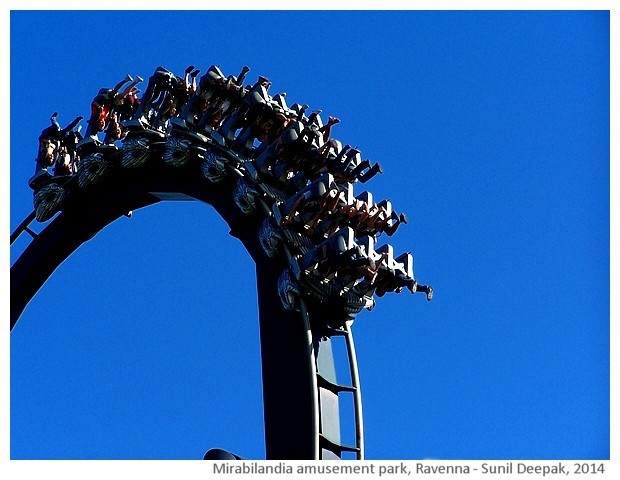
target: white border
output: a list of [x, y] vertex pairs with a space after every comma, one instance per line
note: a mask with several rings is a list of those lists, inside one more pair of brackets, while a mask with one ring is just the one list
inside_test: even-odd
[[[250, 1], [246, 0], [226, 1], [184, 0], [183, 10], [456, 10], [610, 10], [610, 97], [611, 107], [610, 130], [611, 134], [610, 187], [610, 269], [611, 359], [611, 388], [611, 433], [610, 442], [611, 462], [607, 462], [605, 478], [618, 478], [620, 471], [618, 467], [620, 459], [618, 432], [617, 406], [620, 401], [617, 381], [620, 376], [618, 365], [618, 325], [612, 320], [618, 318], [618, 302], [614, 294], [618, 291], [617, 275], [618, 257], [613, 247], [618, 244], [618, 131], [618, 47], [620, 39], [618, 35], [619, 20], [616, 2], [572, 0], [552, 1], [457, 1], [439, 0], [432, 2], [416, 0], [405, 2], [387, 0], [380, 3], [380, 9], [374, 1], [360, 0], [352, 2], [317, 0], [302, 3], [278, 0]], [[213, 475], [209, 462], [189, 461], [9, 461], [9, 388], [3, 388], [0, 397], [0, 429], [3, 434], [0, 438], [0, 477], [16, 479], [46, 478], [58, 474], [67, 479], [139, 478], [146, 472], [150, 478], [207, 478]], [[0, 176], [6, 181], [2, 196], [3, 202], [0, 211], [1, 236], [9, 238], [9, 169], [10, 95], [9, 90], [10, 54], [10, 10], [102, 10], [102, 4], [89, 4], [84, 1], [66, 0], [54, 2], [54, 6], [42, 5], [42, 1], [24, 0], [3, 2], [0, 32], [4, 54], [0, 57], [5, 74], [1, 78], [4, 115], [0, 115], [0, 143], [1, 147]], [[169, 10], [169, 2], [157, 1], [133, 0], [128, 7], [127, 2], [110, 0], [105, 3], [105, 10]], [[9, 386], [9, 331], [6, 327], [1, 345], [0, 385]], [[0, 250], [4, 267], [1, 279], [3, 291], [8, 293], [9, 277], [9, 250], [7, 241]], [[483, 461], [433, 462], [435, 463], [480, 466]], [[539, 477], [534, 475], [502, 475], [501, 478], [510, 478]], [[396, 465], [400, 462], [378, 462], [371, 463]], [[537, 465], [552, 464], [554, 462], [532, 462]], [[4, 312], [8, 311], [8, 299], [3, 304]], [[417, 461], [407, 461], [407, 465], [414, 465]], [[337, 478], [354, 478], [340, 474]], [[487, 462], [499, 465], [506, 462]], [[307, 476], [295, 476], [295, 478], [311, 478]], [[230, 476], [218, 475], [218, 479]], [[569, 466], [573, 462], [563, 461]], [[600, 474], [593, 478], [604, 478]]]

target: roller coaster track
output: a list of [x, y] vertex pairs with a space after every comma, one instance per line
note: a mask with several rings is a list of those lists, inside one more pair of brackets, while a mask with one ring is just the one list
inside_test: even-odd
[[[31, 234], [31, 241], [11, 268], [11, 331], [30, 301], [58, 266], [85, 242], [91, 239], [107, 225], [129, 212], [169, 199], [188, 197], [211, 205], [228, 224], [232, 236], [240, 240], [256, 264], [262, 365], [266, 452], [267, 459], [304, 459], [365, 458], [360, 384], [351, 326], [356, 309], [297, 291], [295, 296], [296, 308], [292, 309], [282, 301], [282, 272], [289, 271], [299, 257], [294, 245], [289, 245], [283, 234], [277, 252], [267, 251], [261, 233], [267, 220], [273, 217], [273, 205], [283, 199], [277, 188], [258, 181], [251, 154], [215, 131], [191, 132], [173, 120], [174, 125], [166, 130], [132, 128], [121, 146], [88, 144], [82, 150], [79, 171], [74, 175], [50, 179], [43, 188], [35, 191], [35, 211], [26, 218], [11, 235], [11, 244], [23, 233]], [[353, 416], [347, 423], [355, 426], [355, 443], [347, 446], [341, 442], [341, 403], [352, 398]], [[339, 384], [332, 344], [343, 340], [348, 357], [343, 370], [349, 372], [347, 381]], [[29, 228], [35, 217], [40, 221], [49, 221], [38, 234]]]

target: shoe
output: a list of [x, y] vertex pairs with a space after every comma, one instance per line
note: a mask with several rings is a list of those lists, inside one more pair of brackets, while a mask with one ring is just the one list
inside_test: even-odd
[[430, 286], [427, 287], [426, 297], [427, 301], [431, 301], [433, 297], [433, 288]]

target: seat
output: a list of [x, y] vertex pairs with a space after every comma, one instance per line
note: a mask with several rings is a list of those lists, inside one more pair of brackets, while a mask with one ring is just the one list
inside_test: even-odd
[[330, 243], [329, 244], [332, 251], [337, 251], [343, 253], [353, 248], [357, 245], [355, 241], [354, 231], [349, 227], [347, 227], [340, 230], [325, 241]]
[[375, 249], [376, 252], [380, 254], [386, 253], [387, 257], [385, 263], [386, 267], [391, 270], [394, 270], [396, 266], [394, 259], [394, 253], [393, 246], [389, 244], [385, 244]]
[[352, 184], [348, 182], [347, 183], [339, 185], [339, 189], [344, 193], [345, 200], [347, 205], [351, 205], [353, 202], [354, 197], [354, 193], [353, 184]]
[[286, 103], [285, 96], [287, 94], [281, 93], [283, 94], [278, 94], [273, 97], [272, 96], [272, 101], [276, 103], [285, 113], [289, 111], [289, 109]]
[[383, 200], [376, 205], [379, 207], [383, 207], [386, 211], [386, 217], [388, 218], [392, 215], [393, 209], [392, 205], [390, 200]]
[[413, 257], [411, 253], [407, 252], [402, 254], [395, 259], [395, 262], [403, 265], [403, 270], [408, 278], [414, 279]]
[[358, 244], [362, 247], [363, 247], [365, 254], [370, 258], [375, 258], [372, 256], [377, 254], [374, 248], [375, 244], [374, 238], [370, 236], [364, 236], [358, 240]]
[[373, 198], [372, 193], [368, 191], [364, 191], [355, 197], [357, 200], [365, 202], [367, 205], [371, 206], [373, 202]]

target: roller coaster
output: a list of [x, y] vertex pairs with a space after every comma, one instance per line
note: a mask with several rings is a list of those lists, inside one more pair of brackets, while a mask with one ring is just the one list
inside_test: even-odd
[[[414, 277], [412, 253], [395, 254], [392, 245], [375, 246], [380, 237], [393, 235], [408, 218], [395, 212], [389, 200], [375, 202], [370, 192], [354, 193], [354, 183], [363, 184], [382, 171], [381, 165], [362, 159], [361, 151], [331, 137], [331, 128], [340, 121], [332, 116], [324, 123], [320, 112], [302, 104], [287, 105], [285, 94], [269, 95], [270, 81], [261, 75], [253, 85], [242, 85], [250, 68], [244, 67], [238, 76], [224, 74], [215, 64], [198, 80], [199, 71], [190, 65], [180, 77], [160, 65], [149, 78], [146, 90], [139, 96], [140, 77], [127, 76], [113, 88], [101, 89], [91, 102], [91, 111], [84, 136], [79, 126], [82, 116], [61, 129], [56, 112], [40, 135], [35, 173], [28, 183], [33, 190], [34, 209], [11, 235], [11, 244], [24, 233], [32, 239], [11, 268], [11, 331], [34, 295], [64, 260], [111, 222], [136, 210], [165, 200], [194, 199], [211, 205], [228, 224], [232, 236], [240, 240], [256, 264], [263, 383], [266, 459], [318, 459], [365, 458], [360, 382], [351, 327], [358, 312], [375, 307], [376, 298], [390, 292], [422, 293], [431, 301], [433, 288], [419, 283]], [[355, 444], [341, 443], [339, 402], [345, 397], [352, 399], [355, 430]], [[332, 345], [342, 341], [346, 349], [349, 381], [338, 383]], [[208, 452], [205, 458], [241, 458], [234, 454], [222, 455]], [[30, 225], [36, 221], [45, 225], [37, 234]]]

